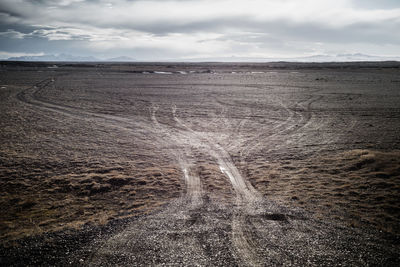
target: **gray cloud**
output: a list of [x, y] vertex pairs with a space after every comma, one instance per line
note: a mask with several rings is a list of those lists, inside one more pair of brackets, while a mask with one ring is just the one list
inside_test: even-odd
[[190, 57], [253, 56], [261, 56], [270, 57], [287, 54], [301, 56], [334, 51], [343, 53], [354, 52], [382, 54], [380, 47], [385, 47], [384, 51], [395, 56], [400, 54], [400, 37], [393, 32], [400, 28], [400, 6], [397, 1], [347, 0], [328, 1], [322, 0], [307, 0], [303, 1], [287, 0], [283, 1], [273, 0], [266, 1], [256, 0], [243, 1], [229, 0], [214, 1], [208, 0], [141, 1], [115, 0], [63, 0], [59, 1], [41, 0], [3, 0], [0, 4], [0, 52], [53, 53], [69, 53], [81, 55], [106, 56], [126, 55], [143, 59], [165, 59]]
[[380, 1], [372, 0], [353, 0], [353, 6], [356, 8], [378, 9], [388, 9], [399, 8], [400, 6], [400, 2], [397, 0], [378, 0]]

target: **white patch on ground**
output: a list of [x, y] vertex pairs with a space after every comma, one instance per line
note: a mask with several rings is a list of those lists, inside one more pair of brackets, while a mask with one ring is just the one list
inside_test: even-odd
[[155, 74], [160, 74], [167, 75], [174, 74], [172, 72], [168, 72], [158, 71], [154, 71]]

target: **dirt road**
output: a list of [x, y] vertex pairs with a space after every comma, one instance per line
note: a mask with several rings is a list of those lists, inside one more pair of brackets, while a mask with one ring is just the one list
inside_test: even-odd
[[[103, 130], [102, 134], [95, 136], [99, 149], [103, 149], [104, 163], [112, 165], [124, 159], [128, 165], [134, 165], [137, 159], [130, 158], [129, 151], [151, 149], [148, 157], [154, 157], [154, 162], [167, 162], [169, 170], [175, 170], [183, 185], [178, 198], [171, 198], [161, 208], [132, 220], [121, 230], [99, 236], [63, 258], [66, 264], [94, 266], [161, 265], [237, 266], [310, 265], [387, 265], [399, 263], [398, 246], [380, 234], [375, 228], [351, 227], [343, 221], [334, 220], [322, 211], [315, 217], [315, 208], [303, 209], [308, 205], [315, 205], [314, 198], [304, 204], [291, 203], [300, 195], [318, 189], [320, 182], [334, 192], [335, 188], [328, 184], [331, 178], [324, 173], [305, 184], [296, 182], [304, 176], [315, 160], [325, 161], [328, 155], [336, 155], [357, 149], [395, 150], [400, 148], [399, 137], [393, 133], [400, 124], [393, 119], [399, 117], [399, 93], [391, 80], [395, 74], [372, 73], [385, 80], [385, 92], [375, 92], [374, 83], [377, 79], [359, 72], [306, 71], [258, 72], [216, 70], [214, 74], [186, 70], [162, 76], [163, 68], [150, 74], [146, 71], [133, 73], [92, 68], [83, 74], [60, 68], [55, 72], [41, 74], [42, 81], [9, 92], [10, 99], [32, 113], [46, 114], [62, 123], [66, 121]], [[156, 185], [158, 177], [168, 180], [165, 167], [157, 167], [161, 174], [154, 177], [153, 190], [163, 189], [163, 185]], [[389, 134], [382, 136], [377, 130], [367, 129], [365, 123], [372, 124]], [[155, 191], [154, 198], [161, 197], [162, 191]], [[344, 85], [337, 81], [348, 81], [349, 77], [354, 79]], [[399, 187], [396, 183], [391, 190], [397, 191]], [[334, 165], [324, 165], [329, 171]], [[283, 185], [288, 176], [293, 179]], [[374, 111], [373, 115], [367, 112], [371, 107]], [[128, 183], [119, 180], [123, 187]], [[339, 197], [332, 194], [332, 201]]]

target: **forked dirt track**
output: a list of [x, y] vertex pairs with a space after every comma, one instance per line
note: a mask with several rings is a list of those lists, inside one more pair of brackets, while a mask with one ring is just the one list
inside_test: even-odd
[[[133, 139], [141, 137], [137, 133], [146, 133], [154, 144], [161, 149], [167, 149], [175, 158], [175, 164], [180, 167], [186, 187], [182, 196], [168, 204], [163, 210], [134, 220], [123, 230], [110, 236], [98, 238], [94, 242], [71, 255], [70, 263], [92, 266], [181, 265], [229, 266], [312, 265], [380, 265], [388, 255], [399, 255], [395, 248], [390, 248], [376, 236], [327, 221], [316, 220], [302, 210], [279, 205], [263, 196], [256, 190], [237, 166], [231, 155], [239, 155], [241, 163], [246, 164], [252, 154], [280, 149], [291, 142], [293, 135], [300, 139], [308, 134], [301, 131], [309, 126], [317, 128], [328, 122], [314, 117], [314, 106], [325, 97], [316, 90], [295, 103], [287, 103], [283, 97], [276, 96], [270, 99], [268, 104], [274, 103], [274, 113], [278, 119], [263, 119], [263, 114], [257, 114], [250, 105], [242, 107], [245, 115], [238, 119], [228, 118], [227, 113], [236, 104], [217, 99], [209, 99], [219, 106], [209, 124], [227, 128], [230, 132], [226, 135], [217, 131], [207, 131], [193, 124], [193, 120], [179, 115], [184, 113], [178, 103], [171, 104], [148, 100], [148, 117], [130, 119], [129, 117], [92, 112], [74, 107], [60, 104], [41, 98], [38, 93], [50, 89], [57, 80], [56, 76], [44, 80], [17, 94], [17, 98], [33, 110], [38, 109], [107, 127], [111, 130], [116, 129], [129, 133]], [[197, 170], [197, 165], [205, 161], [221, 171], [218, 178], [229, 182], [233, 198], [225, 199], [204, 189], [203, 178]], [[246, 128], [258, 115], [261, 121], [256, 132], [249, 133]]]

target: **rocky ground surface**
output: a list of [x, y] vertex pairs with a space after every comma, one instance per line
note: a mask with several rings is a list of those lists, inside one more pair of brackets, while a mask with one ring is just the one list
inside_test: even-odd
[[0, 79], [0, 127], [0, 203], [5, 211], [0, 214], [1, 265], [86, 265], [90, 266], [141, 265], [236, 265], [240, 266], [281, 265], [399, 265], [400, 185], [400, 63], [291, 64], [287, 63], [255, 64], [117, 64], [15, 63], [9, 62], [1, 64]]

